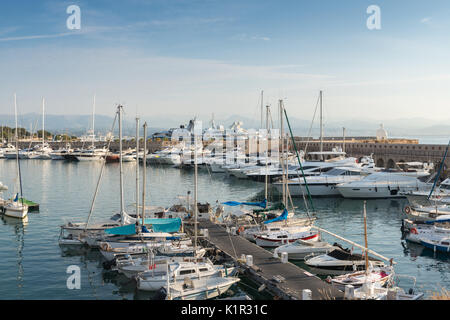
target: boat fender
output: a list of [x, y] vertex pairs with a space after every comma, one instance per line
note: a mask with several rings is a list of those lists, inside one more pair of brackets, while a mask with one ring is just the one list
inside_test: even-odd
[[408, 214], [411, 212], [411, 208], [408, 206], [407, 205], [404, 209], [405, 213]]
[[238, 233], [241, 234], [244, 230], [245, 229], [242, 225], [238, 230]]

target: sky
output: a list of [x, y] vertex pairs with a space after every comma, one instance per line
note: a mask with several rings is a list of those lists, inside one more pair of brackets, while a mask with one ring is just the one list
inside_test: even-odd
[[[97, 114], [114, 115], [116, 103], [123, 104], [127, 115], [162, 116], [202, 116], [214, 113], [216, 118], [237, 114], [259, 118], [261, 89], [264, 91], [264, 103], [275, 107], [280, 98], [291, 116], [303, 119], [312, 119], [319, 91], [323, 90], [324, 119], [368, 120], [420, 118], [449, 123], [450, 115], [450, 3], [446, 0], [425, 1], [305, 0], [192, 0], [62, 1], [1, 0], [0, 5], [0, 114], [14, 113], [13, 94], [17, 93], [19, 113], [41, 112], [41, 99], [45, 96], [47, 114], [92, 114], [94, 94]], [[70, 15], [66, 11], [69, 5], [80, 6], [80, 30], [68, 30], [66, 22]], [[371, 4], [380, 7], [380, 29], [368, 30], [367, 21], [371, 14], [366, 11]]]

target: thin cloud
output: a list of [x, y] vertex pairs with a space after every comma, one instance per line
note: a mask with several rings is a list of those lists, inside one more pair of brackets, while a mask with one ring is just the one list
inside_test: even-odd
[[24, 36], [14, 37], [0, 38], [0, 42], [13, 41], [28, 40], [39, 39], [56, 38], [74, 35], [80, 34], [80, 32], [68, 32], [66, 33], [52, 34], [40, 35], [36, 35]]
[[423, 18], [419, 21], [423, 24], [429, 24], [431, 20], [431, 17], [425, 17]]
[[254, 40], [261, 41], [268, 41], [272, 40], [268, 37], [264, 36], [250, 36], [245, 33], [241, 33], [243, 34], [238, 34], [231, 37], [231, 39], [235, 40], [244, 41]]

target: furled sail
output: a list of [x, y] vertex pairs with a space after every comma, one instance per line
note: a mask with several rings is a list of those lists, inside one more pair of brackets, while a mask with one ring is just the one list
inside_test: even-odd
[[233, 206], [245, 205], [263, 207], [261, 208], [266, 208], [267, 204], [267, 200], [265, 198], [263, 201], [259, 202], [241, 202], [233, 201], [223, 202], [224, 205]]
[[[144, 226], [151, 228], [155, 232], [164, 232], [168, 233], [179, 232], [181, 225], [181, 218], [150, 218], [144, 220]], [[106, 229], [105, 233], [109, 234], [122, 235], [129, 235], [136, 234], [136, 224], [129, 224], [123, 226], [112, 228]], [[142, 231], [145, 232], [145, 230]]]
[[288, 216], [288, 212], [285, 208], [281, 215], [275, 218], [270, 220], [264, 221], [264, 224], [266, 224], [278, 221], [286, 220]]

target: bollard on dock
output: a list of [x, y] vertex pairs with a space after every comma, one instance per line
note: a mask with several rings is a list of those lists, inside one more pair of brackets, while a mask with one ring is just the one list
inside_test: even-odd
[[302, 292], [302, 300], [312, 300], [312, 291], [309, 289], [304, 289]]

